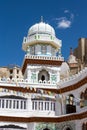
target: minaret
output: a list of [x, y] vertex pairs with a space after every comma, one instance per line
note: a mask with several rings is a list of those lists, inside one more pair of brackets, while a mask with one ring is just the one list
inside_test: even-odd
[[[60, 67], [64, 59], [61, 57], [60, 52], [62, 44], [62, 41], [60, 40], [56, 37], [54, 28], [48, 24], [44, 22], [43, 21], [43, 17], [41, 17], [41, 22], [39, 23], [37, 23], [29, 28], [29, 29], [27, 37], [24, 37], [22, 47], [23, 49], [26, 53], [23, 64], [22, 69], [23, 75], [24, 73], [24, 78], [30, 83], [44, 83], [48, 84], [48, 83], [52, 84], [56, 84], [56, 82], [59, 82], [60, 78]], [[56, 56], [57, 52], [59, 55]]]

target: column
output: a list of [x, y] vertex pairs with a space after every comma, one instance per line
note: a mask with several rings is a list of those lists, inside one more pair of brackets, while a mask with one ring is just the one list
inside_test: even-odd
[[[26, 103], [27, 101], [27, 110], [30, 111], [32, 110], [32, 105], [31, 96], [27, 99]], [[35, 105], [34, 108], [35, 110]]]
[[31, 70], [29, 69], [27, 69], [27, 79], [30, 83], [31, 81]]
[[56, 95], [55, 108], [55, 112], [56, 116], [61, 115], [62, 115], [62, 103], [60, 98], [58, 94]]

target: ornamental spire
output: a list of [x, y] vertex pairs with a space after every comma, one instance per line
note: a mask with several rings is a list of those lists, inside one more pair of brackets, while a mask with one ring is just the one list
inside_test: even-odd
[[41, 22], [43, 22], [43, 16], [41, 16]]
[[70, 51], [70, 55], [73, 55], [73, 51], [71, 46]]

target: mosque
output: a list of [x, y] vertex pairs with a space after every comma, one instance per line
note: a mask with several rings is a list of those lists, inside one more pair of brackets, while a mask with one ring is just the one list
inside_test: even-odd
[[[64, 60], [64, 58], [61, 53], [62, 42], [63, 41], [56, 37], [56, 36], [54, 28], [50, 25], [46, 23], [41, 19], [41, 22], [37, 23], [30, 27], [27, 36], [23, 38], [23, 40], [22, 47], [25, 52], [25, 54], [22, 66], [22, 70], [23, 76], [21, 77], [12, 77], [12, 71], [10, 70], [11, 73], [10, 78], [6, 77], [0, 78], [0, 130], [22, 130], [20, 129], [29, 130], [87, 130], [87, 69], [85, 66], [80, 72], [80, 69], [77, 73], [73, 73], [78, 70], [78, 64], [71, 50], [70, 56], [68, 61], [68, 65]], [[69, 74], [69, 65], [73, 74]], [[18, 74], [18, 69], [17, 72]]]

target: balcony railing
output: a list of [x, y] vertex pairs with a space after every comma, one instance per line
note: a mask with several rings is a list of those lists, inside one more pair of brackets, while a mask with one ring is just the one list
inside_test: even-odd
[[[12, 99], [0, 98], [0, 109], [5, 110], [24, 110], [22, 111], [27, 110], [28, 110], [27, 105], [27, 100], [24, 100], [20, 99], [22, 100], [16, 99]], [[55, 111], [55, 101], [48, 101], [36, 100], [32, 100], [32, 106], [31, 110], [36, 111], [34, 110], [45, 111]]]
[[64, 57], [58, 56], [60, 57], [54, 56], [44, 56], [34, 55], [30, 55], [26, 54], [25, 57], [27, 59], [36, 59], [49, 60], [53, 60], [60, 61], [64, 61]]
[[32, 103], [32, 110], [36, 110], [47, 111], [55, 111], [55, 102], [53, 101], [47, 101], [37, 100], [33, 100]]

